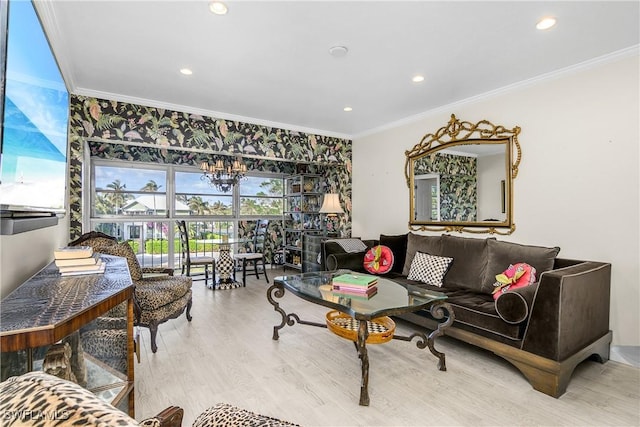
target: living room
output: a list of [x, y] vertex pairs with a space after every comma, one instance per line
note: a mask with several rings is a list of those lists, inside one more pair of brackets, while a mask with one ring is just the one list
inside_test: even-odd
[[[640, 344], [639, 313], [640, 286], [638, 282], [639, 190], [638, 162], [639, 118], [638, 40], [635, 44], [550, 72], [406, 115], [355, 134], [332, 132], [315, 134], [321, 144], [344, 144], [338, 152], [351, 162], [349, 178], [337, 178], [335, 183], [348, 185], [338, 189], [347, 214], [342, 218], [345, 234], [370, 239], [381, 234], [406, 234], [409, 217], [409, 192], [404, 173], [405, 153], [425, 135], [446, 125], [452, 113], [461, 119], [473, 122], [484, 120], [511, 128], [517, 126], [522, 129], [519, 138], [522, 149], [522, 160], [513, 190], [514, 233], [497, 239], [533, 245], [560, 246], [562, 258], [603, 261], [612, 264], [610, 326], [613, 333], [611, 360], [626, 365], [637, 365]], [[77, 205], [61, 218], [56, 226], [0, 238], [3, 297], [52, 261], [53, 250], [79, 235], [85, 222], [81, 185], [75, 180], [69, 187], [71, 200]], [[106, 112], [111, 102], [156, 110], [151, 102], [132, 102], [130, 98], [103, 99], [78, 92], [71, 97], [75, 113], [95, 102]], [[145, 384], [153, 371], [149, 366], [162, 363], [163, 348], [147, 358], [145, 367], [136, 367], [140, 393], [152, 394]], [[72, 173], [81, 174], [83, 159], [75, 156], [82, 154], [81, 138], [72, 142]], [[499, 363], [483, 354], [464, 356], [470, 365]], [[369, 425], [404, 424], [402, 420], [373, 419], [364, 414], [362, 422]], [[320, 425], [321, 415], [291, 419], [301, 424]], [[171, 391], [161, 390], [164, 399], [178, 405], [185, 400], [184, 395], [171, 400]], [[181, 319], [176, 326], [167, 326], [166, 334], [173, 334], [176, 327], [184, 331], [188, 324]], [[100, 145], [119, 138], [114, 131], [105, 137], [100, 131]], [[486, 404], [506, 398], [498, 392], [487, 398]], [[460, 420], [441, 418], [433, 424], [464, 423]], [[636, 419], [614, 420], [611, 424], [638, 424]], [[196, 281], [201, 297], [211, 299], [200, 282]], [[535, 420], [522, 419], [511, 424], [536, 424]], [[522, 394], [533, 392], [523, 379]], [[247, 401], [262, 409], [255, 395]], [[511, 66], [509, 57], [500, 57], [505, 67]], [[587, 372], [586, 377], [596, 376], [601, 366], [596, 364], [595, 373]], [[427, 380], [439, 381], [435, 371]], [[76, 129], [83, 128], [81, 119], [74, 123]], [[384, 404], [390, 407], [398, 403], [388, 399]], [[292, 418], [292, 411], [285, 411], [283, 418]], [[414, 418], [408, 417], [406, 423], [419, 424]], [[172, 345], [184, 344], [176, 336]], [[205, 119], [214, 121], [220, 117], [212, 115]], [[570, 419], [557, 424], [571, 425]], [[248, 284], [248, 288], [261, 283], [257, 281]], [[153, 415], [144, 407], [144, 416]], [[453, 346], [452, 352], [465, 352]], [[222, 300], [215, 305], [223, 310]], [[271, 326], [272, 317], [264, 317]], [[499, 423], [492, 418], [489, 424]]]

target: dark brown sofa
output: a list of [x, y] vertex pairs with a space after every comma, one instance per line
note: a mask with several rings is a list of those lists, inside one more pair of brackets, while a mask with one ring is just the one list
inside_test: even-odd
[[[609, 329], [609, 313], [611, 265], [607, 263], [557, 258], [559, 248], [524, 245], [498, 240], [492, 237], [484, 239], [459, 237], [450, 235], [426, 236], [409, 233], [405, 235], [391, 236], [381, 235], [379, 240], [364, 241], [367, 247], [377, 244], [388, 246], [394, 254], [395, 261], [392, 270], [384, 276], [403, 285], [415, 285], [445, 293], [455, 315], [454, 323], [444, 334], [496, 353], [507, 360], [520, 370], [536, 390], [558, 398], [565, 392], [573, 371], [579, 363], [591, 357], [603, 363], [608, 360], [612, 333]], [[453, 261], [443, 280], [443, 286], [439, 287], [408, 279], [412, 261], [417, 251], [432, 255], [451, 257]], [[536, 268], [538, 281], [534, 284], [504, 293], [495, 302], [491, 294], [495, 277], [512, 263], [525, 262]], [[337, 242], [328, 241], [324, 244], [323, 255], [326, 270], [345, 269], [364, 272], [363, 263], [364, 252], [345, 252]], [[428, 329], [437, 328], [437, 323], [426, 310], [400, 317]]]

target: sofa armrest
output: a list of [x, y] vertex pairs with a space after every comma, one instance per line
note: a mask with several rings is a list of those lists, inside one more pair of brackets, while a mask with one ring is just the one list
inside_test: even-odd
[[326, 262], [326, 267], [328, 271], [335, 271], [340, 269], [344, 269], [359, 272], [366, 272], [364, 268], [364, 257], [366, 252], [343, 253], [335, 253], [328, 256]]
[[609, 332], [610, 288], [611, 265], [607, 263], [586, 261], [575, 265], [542, 273], [531, 308], [531, 312], [522, 345], [523, 350], [560, 362]]
[[495, 307], [498, 314], [504, 321], [510, 324], [517, 324], [521, 323], [527, 319], [529, 315], [531, 306], [539, 283], [535, 283], [528, 286], [507, 291], [498, 297], [495, 302]]

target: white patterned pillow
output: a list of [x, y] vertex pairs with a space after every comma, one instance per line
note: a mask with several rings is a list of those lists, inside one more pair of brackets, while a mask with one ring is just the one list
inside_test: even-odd
[[415, 256], [411, 264], [408, 279], [422, 282], [433, 286], [442, 287], [443, 283], [442, 280], [451, 265], [453, 258], [447, 257], [436, 256], [421, 252], [416, 252]]

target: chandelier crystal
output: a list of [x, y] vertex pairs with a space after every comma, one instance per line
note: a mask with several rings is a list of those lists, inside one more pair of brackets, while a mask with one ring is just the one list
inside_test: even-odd
[[208, 182], [210, 186], [217, 188], [220, 191], [225, 193], [230, 191], [239, 181], [245, 177], [247, 171], [247, 167], [243, 162], [241, 156], [233, 158], [222, 156], [217, 156], [212, 159], [212, 163], [206, 162], [201, 163], [200, 168], [203, 172], [201, 179]]

